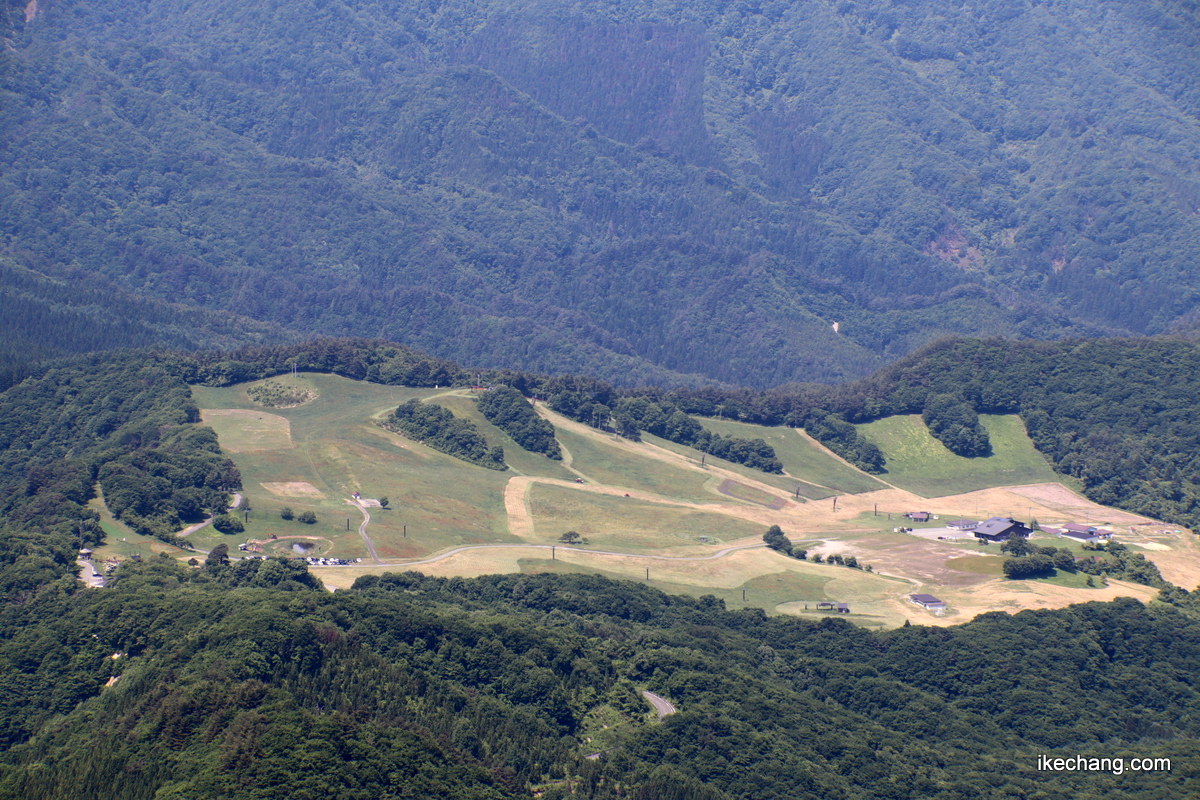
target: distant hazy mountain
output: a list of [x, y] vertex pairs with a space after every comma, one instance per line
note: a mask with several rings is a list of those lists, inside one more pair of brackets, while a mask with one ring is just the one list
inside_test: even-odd
[[[1200, 298], [1200, 10], [1189, 0], [810, 2], [452, 2], [379, 4], [341, 0], [250, 3], [221, 0], [37, 0], [8, 4], [0, 63], [0, 256], [5, 293], [40, 298], [85, 327], [71, 341], [106, 343], [129, 303], [94, 301], [79, 315], [63, 293], [88, 275], [93, 292], [146, 299], [136, 340], [215, 342], [323, 333], [383, 336], [468, 363], [590, 373], [624, 383], [717, 380], [756, 385], [857, 376], [945, 332], [1052, 338], [1068, 334], [1155, 333], [1195, 324]], [[156, 333], [163, 300], [239, 316], [223, 328], [207, 311], [190, 330]], [[7, 341], [42, 341], [53, 317], [29, 313], [3, 321]]]

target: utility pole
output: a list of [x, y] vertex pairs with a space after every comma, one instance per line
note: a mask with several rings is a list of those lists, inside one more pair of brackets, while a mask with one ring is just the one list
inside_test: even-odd
[[556, 560], [556, 549], [554, 545], [551, 546], [552, 554], [552, 560]]

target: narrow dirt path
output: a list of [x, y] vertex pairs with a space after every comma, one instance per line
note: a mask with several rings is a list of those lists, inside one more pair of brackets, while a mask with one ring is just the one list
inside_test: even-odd
[[186, 537], [192, 533], [205, 527], [212, 523], [214, 517], [210, 516], [206, 520], [186, 527], [179, 531], [176, 535], [182, 537]]
[[[176, 536], [185, 537], [211, 524], [214, 518], [213, 516], [209, 516], [208, 518], [201, 522], [186, 527], [177, 533]], [[234, 492], [232, 501], [228, 506], [228, 510], [240, 508], [244, 498], [240, 492]]]
[[530, 539], [534, 533], [532, 516], [528, 506], [528, 499], [529, 489], [532, 482], [527, 476], [514, 476], [507, 482], [504, 493], [504, 500], [509, 531], [511, 535]]
[[365, 506], [360, 502], [350, 499], [346, 499], [347, 503], [358, 508], [363, 515], [364, 519], [358, 529], [359, 534], [365, 543], [372, 560], [377, 564], [383, 565], [383, 563], [377, 554], [374, 546], [366, 531], [368, 525], [371, 519], [370, 515]]
[[565, 445], [559, 441], [559, 445], [562, 456], [561, 464], [564, 468], [585, 480], [593, 480], [583, 473], [573, 467], [573, 456]]
[[528, 504], [530, 486], [535, 483], [556, 486], [582, 492], [634, 499], [672, 507], [717, 514], [741, 520], [749, 520], [769, 526], [785, 519], [799, 510], [800, 506], [790, 503], [782, 511], [775, 511], [768, 508], [718, 501], [715, 495], [713, 503], [702, 503], [676, 500], [639, 489], [591, 483], [582, 484], [562, 479], [533, 476], [513, 476], [506, 485], [504, 497], [510, 533], [527, 538], [534, 534], [532, 517]]

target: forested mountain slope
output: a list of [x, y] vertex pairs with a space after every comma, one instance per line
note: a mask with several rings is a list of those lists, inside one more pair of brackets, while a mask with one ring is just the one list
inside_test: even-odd
[[0, 225], [6, 262], [64, 281], [85, 272], [102, 278], [107, 292], [185, 303], [268, 323], [197, 335], [201, 344], [261, 340], [291, 332], [382, 336], [472, 364], [591, 374], [625, 383], [723, 381], [759, 386], [857, 376], [943, 332], [1053, 337], [1069, 333], [1152, 333], [1189, 323], [1198, 303], [1193, 266], [1200, 251], [1200, 97], [1195, 5], [1184, 0], [1061, 2], [813, 2], [574, 5], [479, 0], [387, 7], [344, 0], [266, 5], [217, 1], [83, 2], [6, 3], [0, 162]]
[[[1196, 677], [1200, 625], [1173, 609], [1123, 600], [1049, 612], [992, 615], [950, 630], [909, 627], [872, 634], [835, 618], [818, 622], [725, 609], [715, 598], [673, 598], [635, 583], [578, 575], [492, 576], [469, 580], [385, 574], [333, 595], [294, 588], [228, 588], [220, 580], [235, 568], [211, 563], [194, 571], [163, 558], [122, 567], [111, 589], [46, 592], [0, 617], [0, 656], [6, 700], [0, 796], [30, 798], [280, 797], [415, 798], [616, 798], [952, 800], [980, 797], [1112, 798], [1181, 797], [1195, 791]], [[1122, 759], [1124, 771], [1039, 771], [1037, 756], [1080, 756]], [[644, 687], [669, 698], [678, 711], [656, 725], [638, 692]], [[1130, 758], [1165, 759], [1147, 772], [1129, 769]], [[602, 734], [609, 745], [597, 758], [586, 738]]]
[[[360, 339], [189, 356], [147, 351], [66, 358], [0, 395], [0, 798], [39, 798], [504, 797], [582, 798], [812, 798], [946, 800], [973, 798], [1175, 798], [1196, 794], [1200, 640], [1196, 593], [1169, 586], [1149, 607], [1128, 598], [1052, 611], [986, 614], [963, 626], [869, 632], [837, 618], [815, 621], [726, 609], [716, 597], [670, 597], [640, 583], [583, 575], [515, 575], [441, 579], [410, 574], [363, 577], [348, 592], [326, 593], [300, 562], [279, 558], [230, 561], [215, 548], [194, 569], [166, 556], [123, 563], [106, 589], [87, 589], [72, 575], [77, 547], [104, 536], [93, 511], [84, 505], [99, 480], [110, 503], [120, 494], [138, 517], [144, 500], [160, 526], [217, 505], [241, 480], [199, 417], [184, 381], [230, 382], [296, 365], [415, 385], [473, 378], [481, 373], [385, 344]], [[1090, 342], [1014, 345], [966, 340], [932, 346], [869, 382], [787, 396], [794, 414], [817, 398], [846, 415], [952, 389], [973, 402], [992, 390], [985, 378], [1032, 374], [1029, 409], [1045, 411], [1055, 397], [1065, 423], [1082, 417], [1136, 434], [1136, 410], [1161, 401], [1170, 419], [1186, 417], [1197, 349], [1181, 342]], [[709, 389], [669, 395], [689, 408], [721, 398], [725, 412], [749, 418], [783, 395], [720, 395]], [[597, 380], [495, 372], [485, 377], [608, 396], [618, 409], [623, 398]], [[1055, 772], [1037, 767], [1043, 756], [1118, 758], [1123, 768]], [[1094, 383], [1120, 376], [1125, 408], [1111, 408], [1099, 392], [1068, 392], [1089, 364]], [[646, 689], [667, 697], [678, 712], [656, 722], [639, 693]], [[1146, 770], [1130, 768], [1132, 759], [1162, 759]], [[1164, 377], [1172, 403], [1153, 399]]]

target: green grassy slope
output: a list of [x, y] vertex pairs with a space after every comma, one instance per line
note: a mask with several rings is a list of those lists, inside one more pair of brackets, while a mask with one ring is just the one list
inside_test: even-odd
[[639, 455], [624, 448], [607, 444], [601, 437], [585, 436], [570, 430], [559, 429], [556, 437], [571, 456], [573, 468], [589, 479], [610, 485], [642, 490], [690, 502], [712, 502], [715, 496], [704, 488], [708, 478], [701, 472], [691, 471]]
[[[319, 393], [314, 401], [292, 409], [261, 409], [246, 398], [244, 385], [218, 389], [198, 387], [193, 390], [201, 408], [236, 408], [273, 413], [289, 420], [292, 448], [238, 452], [238, 420], [225, 420], [219, 433], [223, 446], [232, 450], [254, 509], [246, 536], [264, 540], [271, 535], [324, 537], [332, 542], [334, 555], [365, 558], [366, 548], [356, 531], [363, 514], [345, 501], [355, 490], [368, 498], [389, 497], [390, 509], [371, 509], [370, 535], [381, 557], [417, 556], [452, 545], [508, 540], [504, 519], [503, 488], [512, 472], [501, 473], [471, 465], [381, 429], [371, 419], [410, 398], [424, 399], [439, 394], [438, 390], [380, 386], [327, 375], [303, 376]], [[297, 514], [311, 509], [319, 518], [316, 525], [280, 520], [279, 510], [286, 505]], [[289, 495], [271, 491], [262, 484], [307, 483], [313, 488], [308, 494]], [[196, 534], [198, 546], [214, 535], [206, 530]], [[493, 428], [486, 434], [499, 440], [502, 434]], [[445, 400], [455, 406], [459, 397]]]
[[1033, 446], [1019, 417], [1015, 415], [981, 415], [980, 419], [991, 439], [993, 455], [982, 458], [966, 458], [953, 454], [929, 434], [919, 415], [906, 415], [886, 418], [858, 426], [861, 433], [883, 451], [887, 460], [887, 473], [882, 477], [890, 483], [926, 497], [938, 497], [998, 486], [1061, 481], [1062, 477], [1055, 472]]
[[801, 488], [801, 496], [816, 499], [843, 493], [859, 493], [884, 488], [884, 484], [874, 478], [830, 455], [796, 430], [785, 427], [770, 427], [710, 418], [699, 418], [700, 423], [710, 430], [726, 435], [753, 439], [761, 438], [773, 447], [787, 474], [809, 485]]

